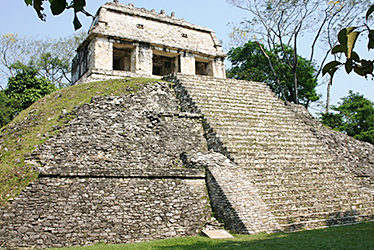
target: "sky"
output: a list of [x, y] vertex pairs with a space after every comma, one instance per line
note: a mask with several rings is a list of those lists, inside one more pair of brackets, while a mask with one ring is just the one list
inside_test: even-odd
[[[134, 3], [135, 7], [151, 10], [154, 9], [159, 12], [163, 9], [168, 16], [174, 11], [176, 18], [183, 18], [188, 22], [215, 30], [218, 39], [223, 42], [223, 47], [226, 53], [230, 39], [228, 35], [232, 29], [229, 23], [237, 23], [250, 16], [248, 12], [229, 5], [225, 0], [129, 0], [118, 0], [124, 4]], [[75, 31], [72, 24], [73, 16], [73, 11], [66, 11], [62, 14], [58, 16], [54, 16], [50, 13], [48, 4], [44, 4], [47, 17], [46, 23], [40, 20], [31, 6], [26, 7], [24, 0], [2, 0], [0, 11], [0, 35], [4, 35], [8, 33], [13, 33], [22, 36], [46, 37], [55, 38], [63, 37], [73, 35]], [[367, 98], [374, 102], [374, 81], [365, 79], [354, 74], [347, 75], [342, 69], [335, 76], [331, 92], [331, 104], [337, 104], [340, 100], [340, 98], [348, 95], [349, 90], [363, 94]], [[109, 0], [87, 0], [87, 5], [86, 9], [90, 14], [95, 14], [99, 7]], [[79, 13], [79, 18], [83, 25], [82, 31], [87, 31], [91, 23], [92, 19]], [[300, 41], [298, 53], [305, 57], [309, 57], [309, 49], [303, 46], [303, 40]], [[322, 100], [325, 101], [326, 91], [326, 84], [317, 88], [318, 93], [322, 94]], [[310, 44], [307, 33], [304, 38], [305, 44]], [[309, 109], [313, 113], [319, 112], [313, 109]], [[230, 64], [226, 61], [226, 68]]]

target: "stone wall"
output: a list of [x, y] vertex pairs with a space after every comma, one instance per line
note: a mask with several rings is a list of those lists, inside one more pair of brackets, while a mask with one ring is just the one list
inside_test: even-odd
[[208, 154], [200, 153], [195, 154], [190, 157], [187, 164], [194, 167], [204, 167], [206, 170], [206, 182], [213, 211], [215, 218], [223, 222], [226, 228], [235, 233], [248, 234], [254, 234], [262, 232], [274, 232], [281, 229], [267, 206], [262, 200], [257, 189], [248, 175], [240, 167], [233, 163], [226, 157], [222, 154], [211, 151]]
[[[127, 5], [116, 2], [109, 2], [100, 7], [85, 40], [78, 49], [78, 54], [74, 61], [72, 76], [75, 84], [99, 79], [108, 79], [112, 75], [120, 76], [117, 71], [126, 71], [140, 75], [160, 75], [164, 76], [173, 73], [179, 72], [192, 75], [199, 74], [208, 75], [222, 78], [226, 78], [224, 59], [227, 55], [223, 51], [214, 31], [200, 26], [191, 24], [174, 16], [168, 16], [163, 13], [136, 8], [131, 4]], [[176, 66], [168, 70], [159, 72], [155, 55], [160, 55], [165, 59], [175, 61]], [[114, 59], [121, 60], [120, 50], [125, 48], [131, 53], [131, 57], [124, 60], [128, 64], [120, 69], [115, 67]], [[88, 59], [89, 71], [84, 75], [78, 69], [83, 68], [79, 63], [85, 63]], [[81, 50], [90, 49], [87, 58], [82, 58]], [[203, 62], [203, 71], [196, 70], [196, 64]], [[113, 44], [117, 45], [119, 50], [113, 50]], [[101, 74], [103, 71], [112, 71], [108, 74]], [[163, 65], [168, 67], [168, 62]]]
[[366, 186], [372, 186], [374, 196], [374, 145], [369, 143], [357, 140], [343, 133], [329, 129], [312, 116], [303, 106], [287, 103], [287, 105], [297, 116], [300, 119], [309, 126], [311, 132], [320, 140], [327, 145], [328, 149], [344, 167], [362, 179], [362, 183]]
[[[181, 101], [181, 110], [202, 114], [204, 131], [209, 149], [224, 155], [234, 162], [236, 167], [228, 168], [226, 167], [216, 171], [207, 171], [207, 177], [211, 179], [213, 184], [209, 194], [216, 193], [221, 207], [225, 207], [229, 210], [221, 209], [222, 219], [238, 217], [244, 226], [246, 221], [259, 221], [263, 218], [271, 219], [263, 222], [269, 226], [251, 228], [252, 222], [247, 228], [249, 232], [259, 229], [269, 231], [280, 229], [287, 230], [314, 229], [333, 225], [350, 224], [374, 219], [374, 187], [371, 179], [374, 163], [374, 147], [370, 144], [357, 141], [343, 134], [323, 127], [319, 122], [312, 118], [305, 108], [297, 105], [290, 105], [278, 99], [266, 84], [262, 83], [200, 76], [175, 75], [167, 79], [176, 83], [176, 92]], [[242, 208], [257, 203], [258, 215]], [[213, 211], [217, 208], [212, 199]], [[236, 212], [229, 213], [232, 207]]]
[[97, 25], [94, 25], [90, 31], [92, 33], [113, 37], [124, 38], [129, 40], [140, 41], [163, 47], [176, 48], [189, 51], [194, 51], [201, 54], [219, 56], [225, 56], [220, 44], [213, 30], [200, 26], [189, 23], [182, 19], [166, 15], [165, 13], [157, 13], [153, 11], [137, 8], [131, 5], [127, 5], [119, 3], [108, 2], [99, 9], [97, 18], [98, 20]]
[[197, 234], [211, 215], [211, 211], [205, 183], [205, 171], [198, 168], [184, 168], [180, 155], [206, 151], [206, 143], [203, 135], [200, 115], [180, 112], [179, 104], [170, 85], [163, 82], [152, 84], [146, 84], [135, 94], [120, 96], [105, 96], [92, 98], [92, 102], [75, 108], [72, 114], [75, 118], [57, 135], [52, 137], [36, 149], [27, 160], [28, 164], [33, 164], [39, 173], [39, 178], [35, 181], [7, 208], [0, 210], [0, 247], [30, 247], [43, 248], [92, 244], [100, 242], [115, 243], [123, 243]]
[[101, 242], [112, 243], [120, 243], [133, 242], [189, 235], [196, 235], [210, 215], [210, 208], [206, 192], [204, 179], [192, 179], [170, 178], [159, 179], [149, 178], [40, 178], [29, 186], [13, 203], [10, 209], [1, 213], [0, 236], [0, 246], [9, 248], [18, 247], [26, 247], [45, 248], [93, 244]]

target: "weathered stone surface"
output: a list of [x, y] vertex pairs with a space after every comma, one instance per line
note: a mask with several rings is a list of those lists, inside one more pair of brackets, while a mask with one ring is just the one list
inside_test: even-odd
[[357, 140], [340, 132], [332, 130], [324, 126], [309, 113], [303, 106], [295, 105], [291, 103], [286, 103], [294, 113], [310, 127], [311, 132], [319, 139], [328, 146], [328, 150], [334, 155], [336, 156], [336, 160], [340, 162], [341, 165], [355, 173], [357, 177], [362, 177], [362, 179], [374, 184], [374, 145]]
[[120, 243], [133, 242], [197, 234], [210, 214], [209, 204], [205, 189], [205, 179], [191, 179], [185, 180], [178, 178], [157, 179], [131, 178], [39, 178], [22, 193], [13, 203], [10, 209], [1, 215], [2, 224], [10, 223], [0, 229], [0, 242], [8, 248], [18, 247], [27, 247], [44, 248], [93, 244], [101, 242], [112, 243]]
[[[75, 118], [56, 136], [50, 138], [28, 157], [29, 164], [34, 164], [40, 174], [39, 179], [30, 185], [8, 208], [0, 210], [0, 245], [9, 248], [35, 246], [39, 248], [91, 244], [101, 241], [112, 243], [129, 242], [196, 234], [204, 225], [216, 230], [220, 223], [206, 223], [212, 207], [215, 216], [230, 230], [241, 233], [256, 233], [266, 231], [310, 229], [374, 219], [373, 163], [374, 147], [325, 128], [309, 115], [304, 108], [279, 101], [265, 84], [200, 76], [189, 76], [178, 74], [167, 78], [176, 83], [173, 91], [169, 84], [161, 82], [154, 85], [145, 85], [138, 93], [127, 96], [110, 96], [93, 98], [92, 103], [78, 107], [73, 111]], [[64, 112], [63, 116], [71, 115]]]
[[[175, 89], [181, 101], [181, 107], [183, 111], [193, 112], [204, 115], [203, 126], [209, 149], [222, 153], [238, 165], [238, 171], [233, 171], [233, 175], [243, 173], [246, 180], [250, 181], [258, 192], [259, 200], [263, 202], [281, 229], [287, 230], [310, 229], [340, 224], [349, 224], [374, 218], [373, 183], [368, 179], [372, 176], [374, 147], [366, 143], [361, 143], [342, 134], [325, 128], [310, 116], [304, 108], [294, 105], [289, 105], [279, 100], [266, 84], [253, 82], [214, 78], [205, 76], [189, 76], [174, 74], [166, 79], [176, 83]], [[222, 191], [217, 197], [224, 197], [232, 204], [241, 204], [242, 191], [250, 195], [252, 189], [250, 185], [237, 185], [241, 187]], [[211, 182], [207, 171], [208, 186], [215, 183], [216, 187], [211, 190], [232, 186], [230, 173], [224, 171], [212, 174]], [[245, 216], [239, 214], [240, 209], [233, 209], [238, 217], [233, 221], [244, 221]], [[228, 177], [219, 179], [220, 174]], [[230, 209], [223, 210], [222, 214]]]
[[163, 13], [136, 8], [132, 4], [127, 5], [116, 2], [109, 2], [100, 7], [90, 28], [88, 36], [78, 49], [77, 56], [73, 59], [72, 74], [72, 81], [76, 84], [89, 81], [125, 76], [164, 76], [176, 72], [193, 75], [197, 74], [213, 76], [222, 78], [226, 77], [224, 62], [226, 55], [223, 51], [214, 31], [203, 27], [191, 24], [174, 16], [168, 16]]
[[[183, 154], [193, 154], [207, 149], [201, 124], [201, 115], [180, 112], [179, 104], [170, 85], [163, 82], [153, 84], [146, 84], [135, 94], [124, 96], [106, 96], [93, 98], [91, 103], [77, 107], [73, 111], [75, 118], [57, 135], [52, 137], [34, 151], [28, 158], [28, 162], [35, 165], [39, 172], [39, 179], [32, 183], [9, 207], [0, 210], [0, 247], [12, 248], [19, 247], [29, 247], [44, 248], [92, 244], [100, 242], [115, 243], [122, 243], [189, 235], [197, 235], [210, 216], [211, 210], [206, 190], [204, 169], [184, 167], [180, 158]], [[63, 116], [70, 115], [65, 112]]]
[[252, 234], [262, 232], [273, 232], [280, 229], [278, 224], [266, 205], [262, 200], [255, 186], [251, 181], [250, 176], [243, 171], [240, 167], [233, 163], [226, 157], [219, 153], [212, 152], [208, 154], [198, 153], [190, 157], [188, 164], [194, 167], [205, 167], [207, 172], [207, 185], [210, 199], [214, 215], [219, 220], [225, 223], [226, 228], [233, 232], [240, 233], [247, 233]]
[[31, 154], [34, 162], [40, 163], [40, 167], [43, 174], [60, 175], [64, 176], [75, 173], [88, 176], [94, 173], [99, 173], [112, 175], [118, 172], [131, 171], [131, 169], [170, 169], [181, 168], [180, 154], [184, 152], [198, 152], [206, 150], [206, 145], [201, 124], [201, 117], [180, 112], [177, 100], [174, 96], [173, 90], [165, 83], [144, 86], [137, 94], [117, 97], [111, 96], [93, 98], [91, 103], [81, 106], [74, 111], [76, 118], [71, 121], [69, 126], [65, 128], [56, 136], [50, 139]]
[[233, 236], [226, 231], [224, 230], [203, 230], [202, 233], [208, 237], [211, 238], [215, 239], [219, 239], [234, 238]]

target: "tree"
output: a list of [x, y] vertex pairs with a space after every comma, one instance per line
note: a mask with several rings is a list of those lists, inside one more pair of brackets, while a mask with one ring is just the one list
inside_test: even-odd
[[8, 98], [8, 96], [3, 92], [5, 91], [0, 91], [0, 128], [9, 123], [14, 117], [17, 111], [17, 103], [15, 99], [13, 98]]
[[43, 2], [45, 1], [50, 4], [50, 8], [53, 15], [59, 15], [68, 9], [73, 9], [74, 11], [74, 18], [73, 23], [75, 30], [79, 30], [82, 26], [77, 16], [77, 13], [81, 12], [87, 16], [91, 16], [92, 18], [92, 15], [84, 10], [84, 8], [86, 5], [86, 1], [84, 0], [72, 0], [70, 4], [69, 5], [67, 0], [48, 0], [50, 1], [44, 0], [24, 0], [27, 6], [32, 5], [36, 12], [38, 16], [42, 21], [46, 21], [46, 14], [42, 12], [44, 11]]
[[17, 101], [17, 106], [14, 107], [15, 115], [28, 107], [37, 100], [51, 93], [57, 89], [47, 78], [43, 77], [37, 78], [37, 70], [29, 66], [24, 65], [20, 63], [18, 63], [11, 66], [16, 70], [17, 74], [13, 77], [10, 77], [8, 83], [7, 88], [3, 91], [9, 99], [13, 99]]
[[238, 79], [266, 82], [279, 97], [285, 100], [296, 103], [300, 103], [307, 107], [308, 107], [310, 103], [318, 100], [319, 96], [316, 92], [317, 81], [314, 76], [316, 70], [311, 62], [300, 56], [297, 56], [299, 66], [296, 73], [298, 74], [299, 83], [297, 87], [299, 92], [297, 101], [295, 98], [295, 87], [293, 83], [293, 72], [290, 70], [292, 66], [293, 62], [288, 63], [289, 57], [295, 53], [292, 48], [288, 46], [275, 46], [273, 50], [266, 50], [263, 45], [257, 42], [250, 41], [245, 44], [236, 48], [231, 48], [228, 54], [228, 58], [234, 67], [228, 70], [227, 76]]
[[355, 138], [359, 140], [365, 141], [374, 144], [374, 103], [367, 99], [362, 95], [358, 93], [354, 93], [350, 91], [348, 96], [341, 98], [342, 102], [339, 103], [339, 106], [332, 108], [338, 113], [333, 113], [323, 114], [321, 118], [322, 123]]
[[20, 37], [15, 34], [7, 34], [0, 37], [0, 73], [2, 77], [0, 80], [4, 84], [9, 77], [14, 77], [17, 71], [11, 66], [17, 62], [27, 65], [30, 65], [38, 71], [38, 76], [42, 76], [47, 78], [59, 88], [70, 84], [71, 62], [75, 54], [75, 50], [82, 41], [85, 35], [83, 31], [73, 36], [63, 37], [56, 39], [51, 39], [47, 37], [42, 38], [24, 37]]
[[[297, 73], [298, 61], [298, 43], [304, 32], [315, 35], [310, 41], [310, 54], [309, 61], [313, 62], [316, 54], [315, 51], [319, 44], [326, 48], [324, 56], [320, 60], [323, 65], [329, 52], [336, 44], [336, 33], [343, 27], [359, 21], [361, 12], [368, 4], [366, 0], [350, 0], [342, 1], [320, 0], [228, 0], [226, 1], [236, 7], [249, 11], [253, 16], [253, 18], [245, 20], [233, 31], [237, 34], [253, 34], [255, 38], [265, 44], [267, 49], [271, 50], [280, 45], [283, 50], [287, 46], [292, 46], [294, 50], [294, 54], [290, 55], [286, 62], [289, 66], [293, 74], [293, 81], [296, 96], [298, 95], [297, 91], [298, 79]], [[318, 66], [315, 77], [317, 78], [321, 71], [322, 66]], [[330, 88], [328, 83], [328, 93]]]
[[355, 45], [359, 37], [363, 33], [367, 33], [368, 44], [367, 45], [368, 50], [374, 49], [374, 30], [369, 27], [367, 23], [371, 15], [374, 11], [374, 4], [368, 10], [365, 17], [366, 23], [360, 27], [348, 27], [341, 30], [338, 34], [338, 39], [339, 43], [331, 51], [333, 55], [340, 54], [338, 55], [344, 54], [345, 58], [345, 62], [341, 63], [340, 61], [335, 60], [328, 63], [324, 66], [323, 70], [323, 74], [328, 73], [332, 78], [337, 70], [344, 65], [345, 70], [349, 74], [353, 71], [358, 75], [366, 77], [369, 75], [374, 76], [373, 69], [374, 60], [361, 59], [358, 53], [354, 51]]

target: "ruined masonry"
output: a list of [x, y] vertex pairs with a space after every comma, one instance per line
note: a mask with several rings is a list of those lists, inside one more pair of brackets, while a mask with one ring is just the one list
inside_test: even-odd
[[[165, 15], [114, 2], [102, 5], [87, 38], [80, 48], [74, 61], [76, 84], [101, 79], [125, 77], [145, 75], [154, 79], [130, 95], [94, 97], [90, 103], [75, 108], [69, 116], [75, 116], [57, 135], [50, 138], [36, 149], [28, 160], [39, 171], [39, 177], [7, 208], [0, 209], [0, 246], [7, 248], [44, 248], [94, 244], [99, 242], [114, 243], [133, 242], [199, 234], [212, 215], [229, 230], [236, 233], [252, 233], [301, 230], [351, 224], [374, 219], [374, 146], [326, 128], [310, 115], [304, 107], [280, 101], [265, 83], [224, 79], [223, 55], [213, 31]], [[120, 24], [127, 25], [128, 29], [118, 30]]]
[[108, 2], [99, 9], [89, 31], [89, 35], [78, 49], [78, 55], [73, 59], [72, 74], [72, 82], [81, 83], [81, 82], [128, 76], [164, 76], [173, 73], [181, 73], [191, 75], [205, 75], [224, 78], [225, 72], [224, 59], [226, 55], [223, 51], [214, 31], [203, 27], [191, 24], [181, 19], [177, 19], [174, 13], [168, 16], [162, 11], [156, 14], [155, 10], [149, 11], [143, 9], [135, 8], [132, 4], [126, 5], [116, 2]]

